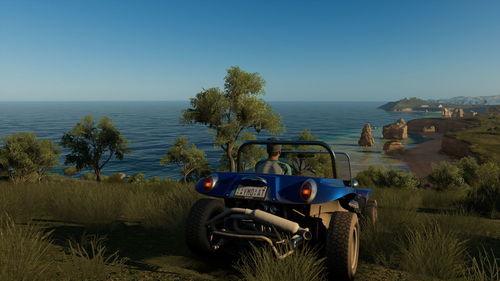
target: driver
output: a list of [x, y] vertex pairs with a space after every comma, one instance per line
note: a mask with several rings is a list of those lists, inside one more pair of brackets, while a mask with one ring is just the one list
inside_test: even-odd
[[[255, 172], [265, 174], [277, 174], [292, 175], [292, 170], [289, 164], [279, 161], [281, 154], [281, 150], [282, 146], [278, 144], [267, 144], [267, 148], [268, 158], [264, 160], [259, 161], [255, 166]], [[276, 138], [270, 138], [267, 140], [279, 140]]]

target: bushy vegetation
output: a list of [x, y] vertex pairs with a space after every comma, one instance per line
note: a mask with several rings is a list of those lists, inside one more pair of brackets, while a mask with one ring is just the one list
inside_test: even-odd
[[500, 167], [492, 162], [481, 165], [477, 170], [477, 179], [473, 181], [467, 195], [461, 204], [467, 209], [488, 217], [492, 217], [495, 211], [500, 211]]
[[393, 168], [377, 167], [370, 166], [368, 169], [360, 172], [356, 175], [356, 178], [359, 182], [361, 186], [367, 187], [400, 188], [410, 188], [410, 189], [419, 187], [420, 183], [419, 179], [411, 173], [396, 169]]
[[31, 133], [24, 132], [20, 133], [15, 133], [2, 139], [4, 144], [0, 149], [0, 170], [6, 172], [10, 179], [14, 182], [40, 181], [49, 170], [58, 164], [57, 156], [61, 153], [58, 147], [53, 141], [37, 139], [35, 134]]
[[160, 163], [163, 165], [167, 165], [174, 164], [178, 166], [183, 178], [184, 183], [190, 181], [194, 181], [211, 173], [211, 167], [206, 159], [204, 151], [197, 149], [196, 144], [190, 144], [187, 138], [183, 136], [181, 136], [174, 141], [174, 145], [169, 148], [165, 156], [161, 159]]
[[370, 167], [366, 170], [359, 172], [356, 177], [362, 187], [395, 188], [427, 188], [438, 191], [451, 191], [451, 193], [442, 194], [436, 193], [422, 193], [427, 202], [435, 202], [434, 207], [450, 200], [443, 200], [443, 197], [451, 197], [455, 199], [453, 204], [469, 212], [473, 212], [483, 216], [492, 217], [500, 210], [500, 166], [494, 162], [485, 163], [480, 165], [474, 158], [469, 157], [463, 158], [455, 162], [442, 162], [437, 165], [433, 165], [433, 170], [426, 179], [428, 183], [424, 185], [413, 174], [395, 169], [387, 169], [383, 167]]
[[452, 163], [446, 162], [442, 162], [437, 165], [432, 164], [432, 172], [428, 175], [427, 180], [429, 181], [431, 188], [440, 191], [456, 189], [463, 188], [465, 183], [460, 168]]

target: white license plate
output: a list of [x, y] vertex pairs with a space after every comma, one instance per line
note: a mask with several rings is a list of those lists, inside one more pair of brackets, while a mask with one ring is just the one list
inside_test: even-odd
[[235, 196], [236, 197], [253, 198], [257, 198], [261, 199], [265, 197], [267, 189], [266, 185], [262, 187], [250, 186], [240, 186], [236, 189]]

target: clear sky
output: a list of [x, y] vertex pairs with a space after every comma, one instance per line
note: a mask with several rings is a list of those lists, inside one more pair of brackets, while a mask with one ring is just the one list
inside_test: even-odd
[[267, 82], [265, 99], [271, 101], [284, 100], [382, 101], [399, 99], [405, 97], [439, 98], [467, 95], [474, 96], [500, 94], [500, 0], [463, 1], [458, 0], [330, 1], [257, 1], [253, 0], [157, 1], [54, 0], [8, 1], [0, 0], [0, 101], [163, 100], [186, 100], [205, 88], [222, 85], [226, 69], [234, 65], [250, 72], [259, 72]]

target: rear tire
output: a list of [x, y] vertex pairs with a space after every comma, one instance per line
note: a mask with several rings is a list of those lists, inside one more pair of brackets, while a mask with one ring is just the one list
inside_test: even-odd
[[199, 199], [192, 207], [187, 218], [186, 227], [186, 243], [189, 249], [194, 253], [200, 256], [208, 256], [213, 255], [219, 250], [213, 236], [210, 235], [207, 223], [208, 221], [225, 210], [225, 207], [222, 201], [211, 199]]
[[357, 215], [355, 213], [347, 212], [334, 212], [332, 215], [329, 226], [326, 241], [326, 262], [331, 280], [340, 281], [353, 281], [357, 270], [359, 254], [359, 242], [360, 228]]

